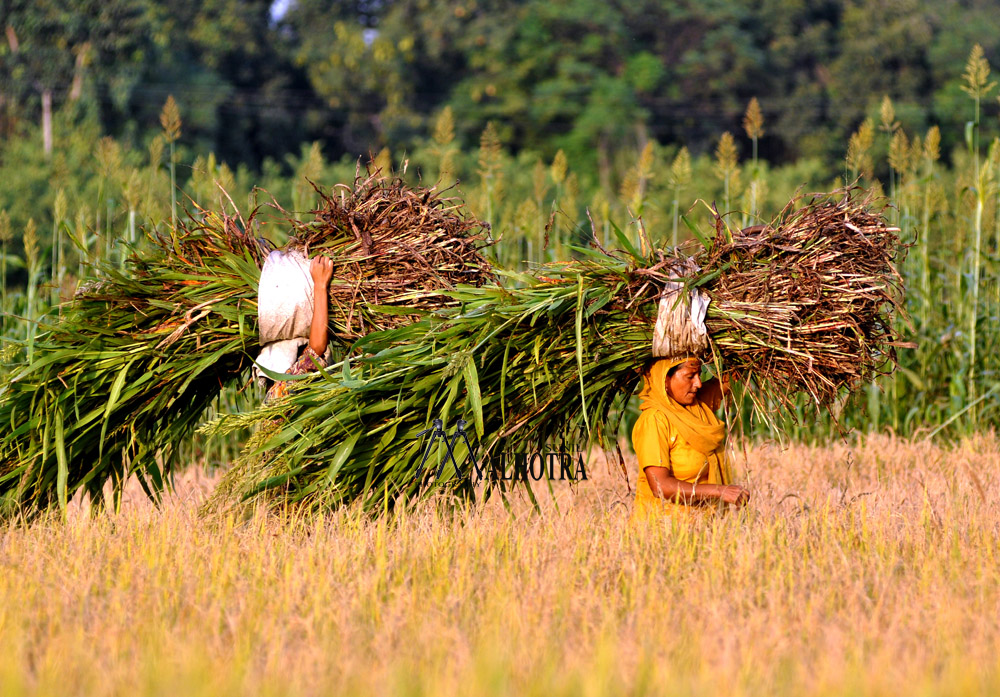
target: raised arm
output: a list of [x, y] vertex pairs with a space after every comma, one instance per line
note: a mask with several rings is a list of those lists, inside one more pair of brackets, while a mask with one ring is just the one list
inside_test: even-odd
[[326, 352], [329, 340], [328, 333], [328, 288], [332, 275], [332, 262], [328, 257], [317, 256], [310, 262], [310, 273], [314, 283], [313, 296], [314, 294], [313, 315], [310, 327], [309, 348], [317, 355], [321, 356]]
[[714, 377], [702, 383], [701, 387], [698, 391], [698, 399], [706, 405], [713, 411], [718, 410], [722, 403], [724, 397], [730, 393], [730, 384], [728, 375], [723, 375], [721, 381], [718, 377]]

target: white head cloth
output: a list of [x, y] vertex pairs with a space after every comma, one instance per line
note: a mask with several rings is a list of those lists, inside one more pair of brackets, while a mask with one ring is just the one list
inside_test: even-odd
[[[283, 251], [271, 251], [266, 259], [260, 277], [258, 295], [259, 340], [262, 350], [256, 361], [269, 370], [284, 373], [294, 364], [298, 357], [299, 349], [308, 342], [313, 312], [313, 282], [309, 269], [310, 262], [302, 252], [297, 250]], [[264, 378], [263, 374], [255, 368], [255, 377]]]
[[[685, 294], [683, 281], [667, 281], [660, 296], [652, 344], [653, 358], [672, 358], [687, 355], [696, 355], [708, 348], [709, 344], [705, 319], [710, 299], [704, 292], [696, 288]], [[674, 278], [684, 275], [689, 276], [698, 270], [693, 263], [678, 264]]]

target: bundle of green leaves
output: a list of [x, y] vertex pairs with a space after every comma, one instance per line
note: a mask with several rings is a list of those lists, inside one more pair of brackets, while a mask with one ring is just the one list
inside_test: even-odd
[[[58, 504], [62, 509], [77, 491], [84, 490], [95, 504], [104, 505], [103, 488], [110, 481], [117, 503], [126, 480], [134, 474], [150, 496], [157, 497], [177, 463], [178, 452], [223, 388], [246, 381], [257, 347], [257, 286], [268, 245], [254, 236], [257, 211], [248, 218], [199, 210], [168, 237], [149, 235], [122, 272], [107, 265], [94, 270], [99, 279], [83, 284], [72, 301], [44, 320], [35, 348], [36, 360], [16, 372], [0, 392], [0, 421], [6, 428], [0, 439], [0, 515], [33, 514]], [[478, 250], [489, 243], [487, 231], [456, 204], [430, 189], [413, 189], [375, 175], [323, 197], [312, 221], [287, 220], [295, 232], [292, 245], [331, 257], [339, 275], [330, 287], [330, 333], [346, 345], [369, 331], [406, 325], [417, 312], [454, 301], [439, 293], [459, 280], [476, 285], [493, 278], [491, 267]]]
[[176, 462], [177, 451], [221, 389], [239, 380], [251, 363], [249, 355], [255, 344], [257, 279], [265, 251], [247, 230], [253, 222], [209, 213], [202, 222], [180, 229], [171, 238], [150, 238], [150, 250], [134, 256], [126, 273], [106, 265], [99, 270], [103, 278], [86, 283], [61, 313], [44, 318], [33, 362], [16, 372], [0, 392], [0, 420], [6, 427], [0, 442], [0, 502], [2, 513], [30, 515], [57, 504], [63, 508], [77, 490], [84, 490], [95, 504], [102, 505], [104, 484], [112, 482], [116, 503], [126, 480], [134, 474], [151, 496], [156, 496]]

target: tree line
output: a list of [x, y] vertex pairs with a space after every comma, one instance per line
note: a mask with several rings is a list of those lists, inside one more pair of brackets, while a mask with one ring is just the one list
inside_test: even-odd
[[[473, 148], [488, 121], [496, 122], [499, 137], [514, 153], [527, 149], [548, 160], [561, 149], [595, 178], [607, 173], [622, 144], [633, 150], [648, 141], [684, 144], [695, 154], [712, 151], [719, 133], [738, 130], [748, 101], [758, 97], [769, 128], [759, 138], [760, 157], [776, 164], [812, 157], [831, 165], [842, 157], [842, 144], [866, 116], [876, 117], [881, 99], [890, 96], [902, 127], [918, 132], [935, 123], [957, 141], [942, 143], [945, 153], [959, 143], [968, 115], [960, 78], [970, 45], [979, 43], [993, 64], [1000, 55], [1000, 17], [986, 0], [681, 0], [677, 2], [580, 0], [295, 0], [276, 4], [261, 0], [8, 0], [0, 24], [0, 133], [7, 142], [27, 128], [39, 128], [50, 150], [54, 113], [70, 112], [67, 123], [92, 118], [102, 132], [141, 147], [159, 131], [158, 115], [168, 95], [173, 95], [186, 116], [185, 141], [195, 152], [215, 152], [222, 160], [259, 170], [268, 158], [278, 162], [305, 142], [319, 142], [327, 158], [354, 157], [389, 147], [396, 153], [428, 141], [441, 110], [451, 107], [458, 146]], [[996, 113], [994, 102], [983, 113]]]

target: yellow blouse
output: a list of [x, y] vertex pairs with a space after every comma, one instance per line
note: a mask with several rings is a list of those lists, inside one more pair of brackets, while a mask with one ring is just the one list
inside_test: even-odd
[[645, 474], [645, 468], [651, 466], [667, 467], [671, 475], [682, 481], [694, 483], [705, 482], [715, 484], [724, 483], [725, 473], [710, 465], [709, 457], [690, 446], [683, 438], [665, 415], [657, 409], [646, 409], [641, 413], [632, 431], [633, 447], [638, 459], [638, 470], [635, 505], [633, 518], [654, 514], [684, 517], [692, 515], [694, 507], [666, 501], [656, 496], [650, 487]]

